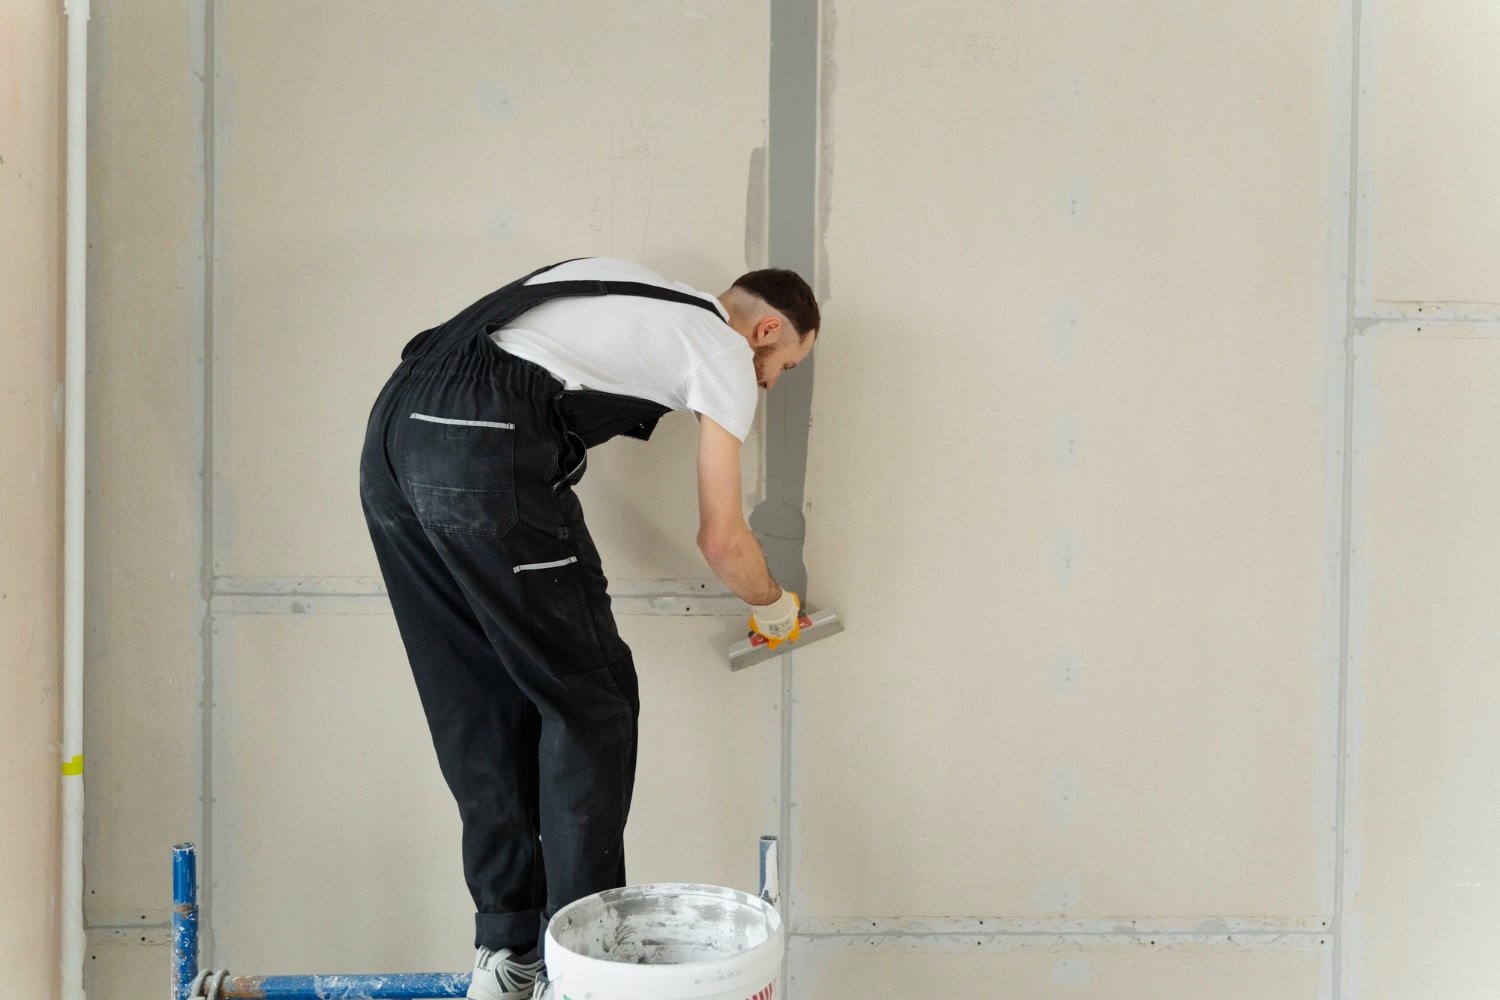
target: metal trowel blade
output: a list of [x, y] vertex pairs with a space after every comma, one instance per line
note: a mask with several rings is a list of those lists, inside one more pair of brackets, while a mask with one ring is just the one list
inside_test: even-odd
[[794, 642], [784, 642], [773, 649], [760, 637], [742, 640], [731, 646], [728, 652], [728, 660], [731, 670], [737, 671], [779, 656], [784, 653], [798, 651], [824, 638], [844, 631], [844, 628], [833, 611], [804, 609], [802, 626], [798, 640]]

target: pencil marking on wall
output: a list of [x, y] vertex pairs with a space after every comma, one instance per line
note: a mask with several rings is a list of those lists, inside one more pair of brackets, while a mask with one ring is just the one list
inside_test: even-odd
[[665, 154], [666, 138], [657, 133], [653, 116], [625, 119], [626, 131], [611, 133], [609, 137], [609, 154], [591, 157], [592, 192], [589, 206], [588, 229], [599, 236], [598, 245], [612, 255], [644, 259], [653, 207], [656, 163]]
[[[863, 49], [862, 56], [891, 59], [892, 65], [905, 65], [917, 70], [965, 69], [1019, 71], [1023, 61], [1023, 44], [1027, 13], [1017, 5], [1008, 5], [1001, 15], [1005, 23], [978, 23], [970, 12], [951, 7], [941, 8], [930, 14], [924, 22], [912, 25], [913, 30], [865, 34], [858, 31], [856, 16], [846, 48], [851, 56], [859, 49]], [[910, 10], [918, 18], [927, 11], [915, 4]]]

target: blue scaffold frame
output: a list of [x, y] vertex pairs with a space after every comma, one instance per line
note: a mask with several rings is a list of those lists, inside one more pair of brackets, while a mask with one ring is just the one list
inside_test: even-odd
[[[371, 974], [230, 976], [227, 971], [213, 972], [199, 968], [199, 919], [196, 846], [190, 842], [173, 846], [172, 1000], [399, 1000], [445, 1000], [466, 996], [472, 973], [379, 973]], [[779, 894], [777, 837], [765, 835], [760, 842], [760, 896], [775, 906]]]

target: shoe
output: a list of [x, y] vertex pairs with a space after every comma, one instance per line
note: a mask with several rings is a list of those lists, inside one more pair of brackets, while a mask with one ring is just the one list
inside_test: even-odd
[[476, 953], [475, 966], [466, 996], [470, 1000], [532, 1000], [536, 981], [543, 971], [544, 963], [539, 957], [535, 962], [523, 963], [512, 960], [513, 950], [507, 948], [495, 950], [481, 947]]

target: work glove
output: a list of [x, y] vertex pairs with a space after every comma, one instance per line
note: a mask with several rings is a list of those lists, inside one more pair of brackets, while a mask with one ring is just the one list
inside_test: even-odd
[[758, 635], [774, 650], [782, 641], [795, 642], [800, 634], [802, 621], [800, 598], [793, 592], [783, 589], [781, 596], [772, 604], [765, 606], [751, 606], [752, 613], [749, 620], [750, 636], [753, 642]]

